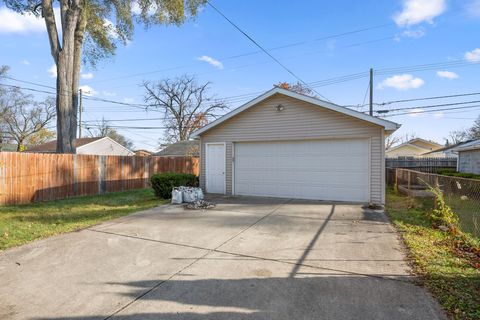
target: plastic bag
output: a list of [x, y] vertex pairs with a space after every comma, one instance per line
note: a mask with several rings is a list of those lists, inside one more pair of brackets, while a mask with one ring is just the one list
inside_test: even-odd
[[172, 191], [172, 198], [171, 203], [174, 204], [181, 204], [183, 201], [183, 192], [177, 188], [174, 188]]
[[196, 201], [196, 192], [192, 189], [194, 188], [185, 188], [183, 191], [183, 201], [187, 203], [190, 203]]
[[197, 196], [197, 200], [202, 200], [204, 199], [204, 195], [202, 189], [200, 188], [195, 188]]

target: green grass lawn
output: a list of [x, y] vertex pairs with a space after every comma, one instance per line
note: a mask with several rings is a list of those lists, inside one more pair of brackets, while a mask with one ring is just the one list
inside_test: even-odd
[[478, 239], [468, 235], [453, 236], [432, 227], [432, 223], [426, 213], [429, 209], [429, 205], [407, 197], [398, 195], [394, 191], [388, 190], [387, 195], [386, 211], [394, 224], [400, 232], [409, 251], [413, 269], [416, 274], [420, 276], [420, 280], [438, 300], [449, 315], [454, 319], [480, 319], [480, 243]]
[[165, 203], [166, 202], [155, 197], [152, 189], [141, 189], [94, 196], [79, 197], [62, 200], [31, 204], [14, 206], [0, 207], [0, 250], [23, 244], [38, 239], [91, 226], [107, 220], [115, 218]]

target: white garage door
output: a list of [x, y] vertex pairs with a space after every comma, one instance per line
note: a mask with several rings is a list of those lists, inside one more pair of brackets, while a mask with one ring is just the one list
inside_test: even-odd
[[369, 145], [368, 140], [324, 140], [320, 141], [272, 142], [235, 143], [235, 161], [234, 192], [238, 195], [252, 195], [306, 199], [367, 202], [369, 198]]

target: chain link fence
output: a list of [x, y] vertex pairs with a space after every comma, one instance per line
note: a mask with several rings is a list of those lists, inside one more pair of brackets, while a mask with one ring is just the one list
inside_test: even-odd
[[429, 190], [429, 186], [434, 187], [438, 187], [443, 193], [446, 202], [458, 216], [460, 221], [460, 227], [463, 231], [471, 234], [480, 239], [480, 180], [456, 177], [427, 173], [406, 169], [395, 168], [397, 169], [388, 168], [387, 171], [387, 185], [396, 187], [399, 192], [406, 195], [417, 198], [433, 198], [433, 194]]

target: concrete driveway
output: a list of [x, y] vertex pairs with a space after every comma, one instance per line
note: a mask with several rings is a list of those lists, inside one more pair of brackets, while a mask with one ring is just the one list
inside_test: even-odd
[[54, 237], [0, 253], [0, 319], [270, 319], [443, 319], [444, 315], [437, 304], [424, 289], [413, 284], [396, 234], [383, 213], [364, 209], [359, 205], [281, 199], [242, 197], [216, 197], [217, 208], [206, 211], [187, 211], [177, 206], [162, 206], [102, 224], [82, 231]]

